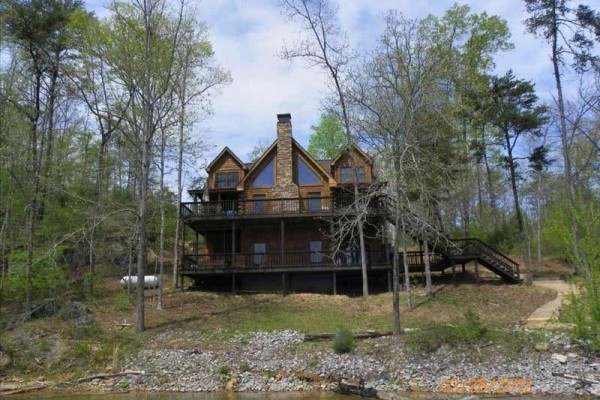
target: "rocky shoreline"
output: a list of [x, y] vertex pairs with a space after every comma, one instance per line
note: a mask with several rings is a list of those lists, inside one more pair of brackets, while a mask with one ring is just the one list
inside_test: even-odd
[[152, 391], [197, 392], [226, 390], [260, 392], [335, 390], [340, 381], [354, 382], [361, 387], [374, 389], [379, 393], [396, 393], [408, 391], [421, 391], [455, 393], [468, 393], [486, 390], [490, 393], [510, 393], [511, 389], [494, 383], [524, 379], [520, 387], [512, 386], [513, 394], [564, 395], [600, 395], [600, 386], [594, 382], [600, 381], [600, 357], [584, 353], [568, 335], [554, 332], [534, 349], [510, 359], [496, 357], [477, 359], [443, 347], [430, 354], [414, 354], [399, 338], [387, 337], [362, 340], [352, 354], [336, 355], [329, 346], [302, 347], [303, 335], [292, 331], [275, 332], [259, 332], [230, 339], [219, 350], [187, 349], [144, 349], [126, 362], [126, 370], [138, 373], [110, 381], [96, 380], [90, 384], [122, 389]]

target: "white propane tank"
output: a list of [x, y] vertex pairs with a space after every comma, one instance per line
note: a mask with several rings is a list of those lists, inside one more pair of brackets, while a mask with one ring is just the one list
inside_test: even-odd
[[[157, 288], [159, 285], [159, 278], [153, 275], [149, 275], [144, 277], [144, 288], [147, 289]], [[129, 281], [133, 290], [137, 287], [137, 276], [124, 276], [120, 281], [121, 286], [122, 285], [123, 289], [127, 289], [128, 283]]]

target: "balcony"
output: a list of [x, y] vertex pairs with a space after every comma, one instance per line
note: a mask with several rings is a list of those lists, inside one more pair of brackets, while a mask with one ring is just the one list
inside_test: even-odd
[[[201, 202], [185, 202], [180, 204], [180, 216], [185, 219], [192, 219], [197, 216], [206, 219], [241, 218], [246, 217], [300, 216], [305, 215], [324, 216], [348, 210], [352, 203], [349, 198], [314, 197], [306, 198], [290, 198], [243, 200], [228, 200]], [[371, 200], [368, 209], [374, 213], [381, 213], [385, 210], [383, 196]]]

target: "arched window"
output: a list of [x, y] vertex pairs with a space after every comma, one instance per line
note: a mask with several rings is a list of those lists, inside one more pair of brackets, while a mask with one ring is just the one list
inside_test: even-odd
[[272, 158], [258, 174], [253, 181], [252, 186], [255, 187], [270, 187], [274, 186], [274, 158]]
[[297, 179], [296, 180], [297, 184], [301, 186], [308, 185], [318, 185], [321, 181], [318, 175], [299, 157], [297, 157], [296, 166]]

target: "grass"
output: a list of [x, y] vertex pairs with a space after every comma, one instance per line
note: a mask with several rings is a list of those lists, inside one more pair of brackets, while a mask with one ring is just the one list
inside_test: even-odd
[[[237, 335], [241, 335], [240, 345], [248, 345], [248, 332], [258, 331], [291, 330], [307, 333], [336, 332], [341, 325], [352, 331], [368, 330], [391, 331], [392, 302], [390, 293], [373, 295], [368, 298], [309, 294], [296, 294], [285, 296], [271, 294], [249, 295], [234, 295], [187, 291], [182, 293], [166, 291], [164, 298], [164, 311], [157, 311], [153, 299], [153, 291], [146, 292], [146, 333], [139, 335], [130, 328], [122, 329], [119, 325], [125, 320], [133, 324], [135, 311], [126, 305], [126, 297], [116, 280], [111, 280], [97, 291], [103, 295], [87, 303], [93, 312], [98, 323], [94, 327], [78, 328], [58, 318], [48, 318], [30, 321], [18, 329], [0, 335], [0, 347], [14, 356], [14, 365], [10, 373], [29, 375], [63, 374], [67, 380], [111, 367], [116, 370], [124, 357], [142, 347], [155, 348], [195, 348], [199, 346], [216, 350], [227, 347], [227, 339]], [[477, 313], [480, 325], [488, 329], [485, 335], [493, 335], [496, 329], [514, 326], [541, 305], [555, 297], [555, 292], [544, 288], [502, 285], [483, 285], [469, 285], [435, 285], [435, 296], [428, 300], [421, 288], [414, 289], [414, 310], [408, 311], [406, 293], [401, 293], [401, 310], [403, 327], [422, 328], [424, 332], [431, 329], [430, 338], [441, 332], [451, 336], [455, 334], [442, 326], [464, 322], [467, 309]], [[331, 348], [331, 343], [304, 343], [297, 351], [305, 351], [304, 345]], [[423, 346], [436, 347], [436, 343]], [[492, 336], [482, 336], [483, 341]]]

